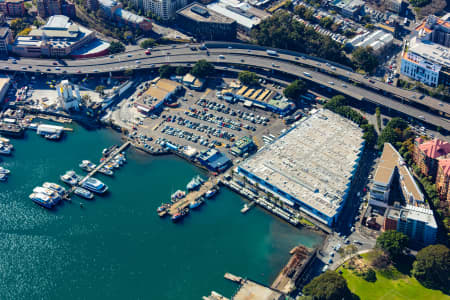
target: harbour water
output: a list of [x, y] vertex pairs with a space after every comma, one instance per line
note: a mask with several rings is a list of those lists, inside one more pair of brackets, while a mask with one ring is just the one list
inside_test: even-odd
[[311, 247], [321, 242], [322, 236], [309, 231], [296, 229], [256, 207], [245, 215], [240, 213], [244, 201], [225, 188], [214, 198], [177, 224], [158, 217], [155, 210], [163, 202], [168, 202], [171, 193], [184, 187], [191, 178], [202, 171], [175, 156], [151, 157], [130, 149], [127, 153], [128, 163], [116, 172], [114, 177], [95, 175], [109, 186], [109, 193], [90, 201], [74, 197], [72, 203], [64, 202], [52, 212], [36, 205], [27, 198], [34, 187], [46, 181], [61, 183], [58, 176], [71, 168], [80, 174], [85, 174], [77, 166], [85, 158], [97, 163], [103, 148], [120, 142], [119, 135], [109, 130], [88, 131], [74, 124], [74, 131], [58, 142], [48, 141], [28, 131], [24, 140], [11, 140], [15, 147], [13, 155], [4, 159], [3, 166], [11, 170], [7, 183], [0, 183], [0, 299], [175, 299], [196, 300], [214, 290], [231, 297], [237, 286], [222, 278], [226, 271], [269, 284], [287, 261], [291, 247], [301, 244]]

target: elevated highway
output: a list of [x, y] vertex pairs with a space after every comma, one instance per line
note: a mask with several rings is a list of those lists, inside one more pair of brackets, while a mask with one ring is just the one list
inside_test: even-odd
[[153, 49], [151, 55], [146, 55], [144, 50], [136, 50], [111, 56], [77, 60], [63, 60], [31, 58], [20, 58], [14, 64], [12, 60], [2, 61], [1, 65], [3, 70], [37, 73], [60, 74], [96, 74], [123, 71], [129, 69], [147, 69], [158, 68], [164, 64], [181, 65], [192, 65], [200, 59], [204, 59], [223, 68], [228, 67], [263, 69], [268, 71], [285, 73], [316, 83], [358, 100], [363, 100], [392, 109], [410, 117], [435, 126], [439, 126], [450, 131], [450, 105], [437, 99], [412, 91], [404, 90], [364, 76], [353, 71], [347, 67], [321, 59], [289, 51], [277, 49], [278, 55], [268, 55], [265, 48], [253, 45], [232, 43], [210, 42], [205, 44], [209, 50], [191, 50], [192, 46], [198, 47], [200, 45], [182, 45], [164, 46]]

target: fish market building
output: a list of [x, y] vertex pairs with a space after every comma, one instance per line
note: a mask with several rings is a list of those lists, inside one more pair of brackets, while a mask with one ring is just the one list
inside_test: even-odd
[[364, 146], [363, 132], [355, 123], [328, 110], [322, 110], [313, 111], [308, 118], [299, 122], [272, 143], [263, 147], [254, 155], [240, 164], [237, 168], [237, 173], [244, 177], [251, 183], [271, 194], [289, 206], [311, 216], [318, 221], [331, 227], [335, 225], [347, 199], [354, 176], [357, 171]]

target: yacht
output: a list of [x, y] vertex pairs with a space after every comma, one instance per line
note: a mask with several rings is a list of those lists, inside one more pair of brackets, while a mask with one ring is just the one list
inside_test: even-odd
[[2, 167], [0, 165], [0, 174], [9, 174], [10, 172], [10, 170]]
[[79, 167], [84, 170], [90, 172], [96, 168], [96, 165], [90, 161], [88, 160], [83, 160], [82, 163], [79, 164]]
[[66, 193], [66, 189], [60, 185], [59, 185], [55, 183], [45, 182], [43, 185], [44, 188], [47, 188], [52, 190], [56, 192], [60, 195], [62, 196], [63, 195]]
[[51, 208], [57, 204], [57, 201], [56, 201], [51, 197], [47, 195], [40, 193], [33, 193], [29, 195], [29, 198], [36, 203], [42, 206], [47, 208]]
[[94, 194], [91, 192], [83, 188], [79, 187], [78, 187], [74, 189], [74, 194], [84, 198], [90, 200], [94, 198]]
[[55, 191], [51, 189], [43, 187], [35, 187], [33, 190], [34, 193], [47, 195], [48, 196], [57, 201], [61, 200], [60, 199], [60, 195]]
[[97, 179], [92, 177], [88, 177], [81, 185], [81, 187], [82, 187], [96, 193], [100, 193], [101, 194], [107, 191], [108, 187], [108, 186], [104, 184], [104, 183]]
[[73, 171], [67, 171], [65, 175], [60, 176], [61, 181], [62, 181], [67, 184], [72, 185], [76, 185], [81, 179], [82, 178]]

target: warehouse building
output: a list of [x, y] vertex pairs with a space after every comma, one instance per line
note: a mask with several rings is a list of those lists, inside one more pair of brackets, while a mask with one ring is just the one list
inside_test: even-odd
[[204, 6], [195, 2], [177, 11], [177, 23], [185, 30], [200, 40], [217, 40], [219, 41], [236, 40], [236, 21], [219, 13], [209, 9], [205, 6]]
[[364, 145], [362, 130], [354, 123], [345, 118], [323, 109], [312, 112], [310, 116], [293, 127], [272, 143], [265, 146], [253, 156], [238, 166], [237, 172], [251, 182], [293, 208], [302, 212], [331, 227], [335, 225], [347, 199], [353, 177], [357, 170]]

